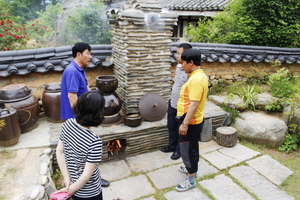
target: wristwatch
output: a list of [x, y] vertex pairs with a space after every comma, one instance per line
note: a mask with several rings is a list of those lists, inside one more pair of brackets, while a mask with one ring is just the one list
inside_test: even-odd
[[188, 124], [187, 124], [183, 122], [182, 123], [182, 124], [184, 128], [188, 128]]

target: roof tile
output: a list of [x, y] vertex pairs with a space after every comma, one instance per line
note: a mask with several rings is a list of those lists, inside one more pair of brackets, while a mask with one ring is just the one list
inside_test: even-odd
[[[66, 66], [70, 63], [73, 58], [70, 45], [62, 47], [27, 50], [13, 51], [4, 51], [0, 52], [0, 77], [5, 77], [14, 74], [21, 75], [33, 72], [43, 73], [47, 71], [63, 71]], [[290, 48], [268, 47], [244, 45], [215, 44], [211, 43], [190, 43], [193, 47], [201, 50], [202, 61], [213, 62], [248, 62], [252, 61], [257, 63], [262, 62], [270, 62], [277, 59], [282, 63], [287, 63], [289, 64], [296, 63], [300, 64], [300, 48]], [[93, 56], [90, 66], [91, 68], [99, 66], [108, 67], [113, 67], [113, 62], [109, 59], [112, 55], [112, 45], [91, 45]], [[170, 62], [176, 62], [176, 50], [179, 43], [172, 43], [170, 49], [171, 53]]]

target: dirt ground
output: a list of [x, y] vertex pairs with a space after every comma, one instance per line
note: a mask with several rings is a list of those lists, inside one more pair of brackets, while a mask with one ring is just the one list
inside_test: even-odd
[[46, 148], [25, 149], [9, 151], [2, 148], [0, 150], [0, 200], [20, 200], [22, 195], [32, 184], [32, 186], [38, 183], [38, 177], [39, 167], [38, 163], [39, 161], [39, 157]]

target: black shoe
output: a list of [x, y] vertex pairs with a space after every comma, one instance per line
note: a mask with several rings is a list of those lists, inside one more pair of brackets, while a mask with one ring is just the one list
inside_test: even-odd
[[180, 158], [181, 156], [179, 153], [175, 152], [174, 152], [171, 157], [172, 160], [176, 160]]
[[104, 179], [101, 179], [101, 186], [104, 187], [108, 187], [110, 184], [110, 182]]
[[169, 145], [168, 147], [162, 148], [161, 149], [162, 152], [166, 153], [170, 152], [174, 152], [176, 150], [174, 149], [169, 148]]

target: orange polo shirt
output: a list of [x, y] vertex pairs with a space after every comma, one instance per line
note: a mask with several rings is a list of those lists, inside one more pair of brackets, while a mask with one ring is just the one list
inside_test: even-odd
[[190, 122], [189, 124], [196, 125], [194, 124], [199, 124], [203, 121], [204, 115], [204, 107], [207, 96], [208, 90], [208, 80], [207, 76], [204, 72], [203, 69], [197, 69], [189, 74], [188, 76], [189, 78], [187, 82], [181, 87], [180, 96], [177, 105], [177, 116], [181, 116], [185, 114], [188, 110], [190, 103], [190, 101], [200, 101], [199, 105], [193, 118]]

